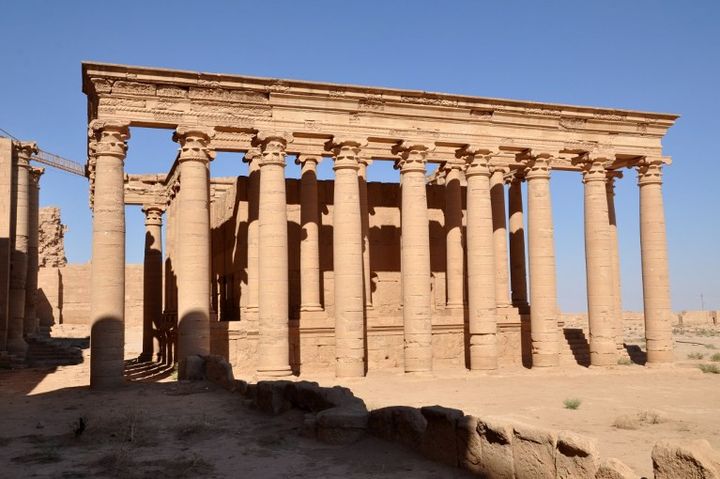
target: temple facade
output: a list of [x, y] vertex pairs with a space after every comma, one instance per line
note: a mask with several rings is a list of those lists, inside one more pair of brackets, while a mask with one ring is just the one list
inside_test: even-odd
[[[550, 182], [553, 170], [573, 171], [583, 183], [590, 361], [593, 366], [614, 365], [623, 353], [619, 263], [613, 186], [628, 170], [636, 170], [640, 205], [639, 218], [648, 366], [672, 361], [671, 313], [662, 190], [662, 168], [671, 162], [662, 152], [661, 140], [677, 115], [462, 96], [416, 91], [201, 73], [85, 62], [82, 71], [89, 116], [88, 160], [93, 218], [91, 313], [91, 385], [99, 389], [123, 382], [125, 293], [125, 205], [140, 205], [146, 213], [143, 357], [179, 362], [181, 378], [185, 359], [192, 355], [223, 354], [240, 373], [272, 378], [333, 368], [337, 377], [360, 377], [373, 370], [394, 368], [412, 374], [452, 368], [487, 371], [515, 363], [533, 367], [559, 367], [569, 355], [558, 310]], [[123, 169], [131, 127], [165, 128], [179, 147], [177, 157], [168, 159], [169, 171], [128, 176]], [[210, 178], [209, 165], [218, 151], [242, 153], [249, 174], [228, 178]], [[391, 161], [401, 174], [399, 184], [367, 182], [367, 168], [379, 161]], [[318, 180], [316, 168], [321, 161], [332, 162], [334, 179]], [[303, 168], [300, 179], [286, 179], [285, 166], [291, 158]]]

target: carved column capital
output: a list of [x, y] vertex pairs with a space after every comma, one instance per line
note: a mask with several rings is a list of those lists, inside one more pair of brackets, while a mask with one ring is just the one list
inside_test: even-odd
[[403, 141], [392, 147], [392, 152], [399, 157], [395, 163], [395, 168], [400, 169], [401, 174], [412, 171], [418, 171], [425, 172], [428, 153], [434, 151], [435, 146], [417, 142]]
[[526, 179], [544, 178], [549, 179], [550, 177], [551, 163], [557, 156], [557, 152], [553, 150], [537, 149], [533, 148], [528, 150], [525, 154], [520, 156], [517, 160], [523, 163], [526, 168]]
[[491, 173], [490, 166], [490, 161], [494, 156], [498, 154], [498, 148], [494, 146], [480, 145], [467, 145], [458, 151], [457, 155], [465, 159], [465, 175], [468, 177], [479, 175], [490, 177]]
[[615, 180], [623, 177], [623, 173], [619, 171], [615, 170], [606, 170], [606, 188], [609, 193], [614, 195]]
[[260, 130], [257, 134], [254, 140], [254, 145], [259, 147], [259, 166], [263, 166], [273, 164], [285, 167], [286, 163], [285, 161], [287, 144], [293, 141], [292, 135], [286, 132], [282, 132], [273, 130]]
[[214, 134], [214, 130], [207, 128], [201, 127], [179, 126], [173, 134], [173, 141], [180, 143], [178, 162], [191, 160], [208, 162], [215, 158], [215, 151], [209, 148], [210, 141]]
[[160, 226], [162, 225], [162, 216], [164, 211], [163, 207], [156, 205], [143, 205], [142, 210], [145, 215], [145, 226], [151, 225]]
[[504, 179], [506, 175], [510, 172], [510, 168], [508, 166], [490, 165], [489, 168], [491, 175], [498, 175], [502, 177], [504, 183]]
[[99, 120], [94, 120], [89, 124], [88, 135], [90, 139], [89, 146], [91, 157], [104, 156], [113, 156], [124, 161], [127, 151], [127, 141], [130, 137], [129, 124], [124, 122]]
[[650, 184], [662, 184], [662, 166], [670, 163], [669, 160], [661, 157], [645, 157], [637, 163], [638, 183], [639, 186]]
[[39, 167], [30, 167], [30, 178], [32, 182], [35, 187], [39, 187], [39, 185], [40, 177], [44, 174], [45, 168]]
[[360, 165], [359, 164], [362, 159], [360, 154], [361, 150], [367, 143], [366, 139], [358, 138], [335, 137], [326, 143], [326, 149], [332, 151], [334, 158], [334, 163], [333, 170], [348, 168], [358, 170]]
[[303, 172], [308, 171], [315, 171], [317, 166], [322, 159], [322, 155], [318, 154], [308, 153], [301, 153], [297, 155], [295, 162], [296, 164], [300, 165]]
[[30, 159], [33, 154], [37, 154], [39, 150], [35, 142], [25, 142], [15, 141], [14, 143], [17, 150], [17, 167], [29, 168], [30, 167], [29, 163]]
[[580, 166], [583, 176], [583, 183], [594, 181], [607, 181], [607, 172], [606, 165], [615, 160], [615, 154], [611, 151], [605, 150], [603, 151], [599, 151], [587, 152], [580, 155], [572, 160], [573, 164]]
[[527, 172], [526, 169], [521, 167], [521, 168], [512, 169], [506, 174], [504, 178], [507, 185], [515, 184], [519, 184], [525, 181]]

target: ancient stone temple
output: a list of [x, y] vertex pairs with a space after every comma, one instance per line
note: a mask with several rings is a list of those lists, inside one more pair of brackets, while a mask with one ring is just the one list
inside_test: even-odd
[[[661, 141], [676, 115], [484, 98], [423, 92], [87, 63], [81, 69], [89, 114], [88, 150], [93, 218], [91, 377], [92, 387], [108, 387], [123, 381], [125, 205], [141, 205], [146, 216], [144, 287], [145, 335], [143, 354], [181, 362], [190, 355], [224, 354], [238, 372], [271, 378], [334, 368], [337, 377], [362, 376], [372, 370], [397, 368], [411, 374], [450, 368], [489, 370], [516, 363], [539, 368], [559, 366], [565, 349], [558, 310], [550, 180], [554, 170], [574, 171], [583, 183], [591, 364], [614, 365], [623, 350], [618, 249], [613, 186], [628, 170], [636, 170], [640, 205], [639, 215], [648, 365], [672, 361], [671, 317], [661, 171], [671, 160], [662, 154]], [[131, 127], [165, 128], [179, 148], [167, 171], [127, 176], [123, 170]], [[228, 178], [210, 178], [209, 165], [218, 151], [242, 153], [249, 174]], [[367, 182], [367, 170], [380, 161], [393, 162], [400, 174], [400, 184]], [[287, 179], [284, 168], [290, 157], [302, 167], [301, 179]], [[334, 179], [318, 180], [318, 163], [332, 162]]]

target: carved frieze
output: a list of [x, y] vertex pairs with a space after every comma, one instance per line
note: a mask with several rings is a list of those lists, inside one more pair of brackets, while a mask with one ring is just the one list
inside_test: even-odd
[[583, 128], [586, 124], [586, 120], [581, 118], [565, 117], [561, 117], [559, 123], [560, 129], [569, 130], [579, 129]]
[[154, 96], [156, 92], [156, 88], [154, 84], [117, 80], [112, 86], [112, 94], [127, 94], [149, 96]]
[[237, 90], [231, 90], [219, 88], [201, 88], [191, 87], [188, 93], [188, 97], [194, 100], [208, 100], [221, 102], [240, 103], [269, 103], [269, 96], [265, 93]]
[[164, 85], [157, 85], [157, 96], [161, 97], [176, 98], [184, 98], [188, 97], [188, 89], [179, 87]]

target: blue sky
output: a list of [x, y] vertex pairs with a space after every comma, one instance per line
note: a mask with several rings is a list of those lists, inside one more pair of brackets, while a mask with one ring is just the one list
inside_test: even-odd
[[[682, 115], [663, 143], [674, 164], [664, 172], [673, 309], [699, 309], [701, 293], [707, 308], [720, 308], [720, 222], [717, 163], [720, 91], [720, 2], [709, 0], [687, 2], [655, 0], [555, 1], [315, 1], [189, 2], [185, 1], [63, 2], [23, 0], [3, 3], [0, 10], [0, 127], [23, 139], [35, 139], [42, 149], [85, 162], [86, 100], [82, 93], [80, 62], [86, 60], [230, 73], [418, 89], [475, 95], [678, 113]], [[552, 182], [555, 223], [559, 302], [564, 311], [583, 311], [586, 307], [581, 184], [579, 175], [558, 172]], [[87, 202], [87, 180], [48, 169], [42, 181], [41, 204], [60, 206], [69, 230], [65, 241], [68, 259], [77, 263], [91, 259], [91, 220]], [[616, 188], [624, 307], [637, 311], [642, 307], [636, 174], [629, 170]], [[166, 171], [176, 152], [168, 131], [134, 129], [126, 165], [128, 172]], [[128, 261], [138, 262], [142, 259], [143, 219], [136, 207], [127, 209]], [[238, 155], [220, 155], [211, 167], [214, 176], [245, 173]], [[396, 173], [380, 165], [368, 170], [372, 180], [395, 180]]]

